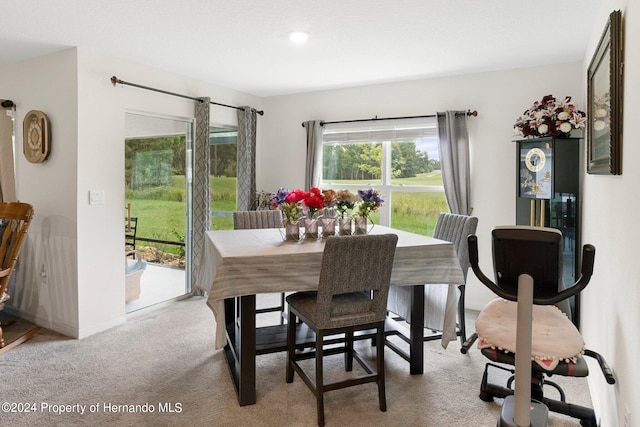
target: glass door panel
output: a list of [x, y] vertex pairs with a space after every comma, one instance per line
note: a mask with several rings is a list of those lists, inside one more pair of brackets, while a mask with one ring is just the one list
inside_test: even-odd
[[[183, 295], [189, 291], [191, 216], [191, 183], [192, 123], [187, 120], [159, 117], [133, 113], [126, 113], [125, 164], [125, 230], [131, 222], [130, 218], [135, 218], [136, 229], [125, 234], [135, 235], [135, 239], [127, 239], [128, 249], [136, 252], [127, 258], [130, 265], [139, 254], [144, 263], [139, 285], [139, 295], [128, 291], [127, 312], [135, 310]], [[127, 286], [137, 286], [131, 283], [127, 276]]]

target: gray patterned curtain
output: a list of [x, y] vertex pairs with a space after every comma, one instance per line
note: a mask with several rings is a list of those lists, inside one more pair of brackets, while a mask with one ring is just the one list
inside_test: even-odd
[[192, 262], [191, 279], [193, 295], [206, 295], [206, 291], [196, 284], [200, 269], [201, 259], [204, 249], [206, 233], [211, 227], [210, 210], [210, 149], [209, 131], [210, 123], [210, 98], [205, 97], [195, 104], [195, 116], [196, 122], [193, 149], [193, 202], [192, 213], [193, 219], [192, 236]]
[[466, 122], [467, 118], [466, 113], [461, 111], [449, 111], [437, 114], [438, 123], [439, 147], [442, 175], [445, 193], [450, 212], [456, 214], [471, 215], [472, 209], [470, 205], [470, 175], [469, 142]]
[[246, 106], [240, 108], [237, 113], [238, 125], [237, 148], [237, 204], [236, 209], [239, 211], [245, 211], [254, 209], [256, 205], [256, 175], [255, 171], [256, 167], [256, 137], [257, 120], [256, 109]]
[[309, 191], [311, 187], [318, 186], [320, 182], [320, 176], [321, 168], [318, 164], [320, 151], [322, 144], [322, 126], [320, 126], [321, 121], [317, 120], [313, 120], [302, 123], [306, 131], [307, 152], [305, 178], [305, 189]]

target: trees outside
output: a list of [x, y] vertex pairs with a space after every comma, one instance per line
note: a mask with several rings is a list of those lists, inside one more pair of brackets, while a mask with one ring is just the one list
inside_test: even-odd
[[[324, 144], [323, 149], [323, 176], [325, 180], [380, 180], [382, 176], [382, 143], [373, 143], [367, 142], [348, 144], [341, 143], [331, 144]], [[391, 144], [392, 155], [391, 166], [391, 178], [411, 178], [424, 173], [439, 169], [440, 161], [430, 159], [427, 151], [421, 151], [416, 147], [416, 143], [412, 141], [404, 142], [398, 141]]]

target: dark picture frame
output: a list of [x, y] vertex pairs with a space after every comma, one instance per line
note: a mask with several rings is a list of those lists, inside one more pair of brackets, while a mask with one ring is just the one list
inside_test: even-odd
[[587, 82], [587, 172], [591, 174], [599, 174], [618, 175], [622, 174], [621, 165], [622, 131], [623, 89], [623, 77], [622, 73], [623, 57], [621, 18], [621, 12], [618, 10], [611, 13], [588, 69]]

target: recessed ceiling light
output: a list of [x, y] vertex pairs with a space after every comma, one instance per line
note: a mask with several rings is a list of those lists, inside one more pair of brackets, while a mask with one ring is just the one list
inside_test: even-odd
[[308, 34], [306, 32], [298, 31], [294, 31], [290, 33], [289, 34], [289, 39], [294, 42], [299, 43], [305, 42], [308, 38]]

